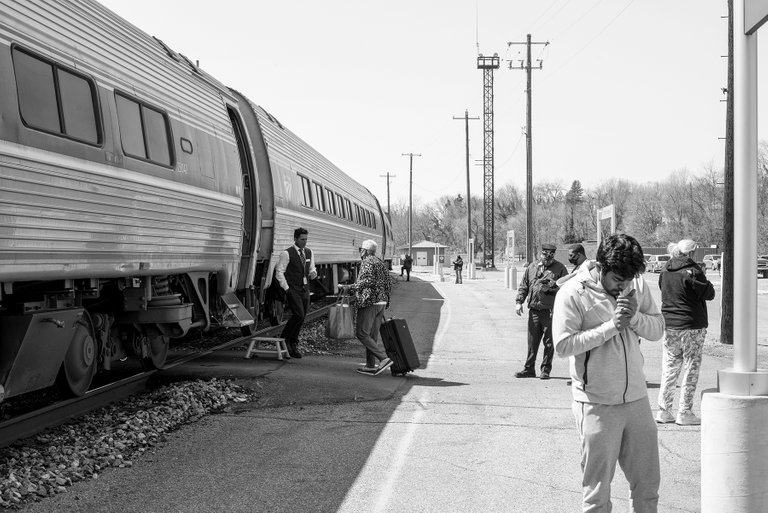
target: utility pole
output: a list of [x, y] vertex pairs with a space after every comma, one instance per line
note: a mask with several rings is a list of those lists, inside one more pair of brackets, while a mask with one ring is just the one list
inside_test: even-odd
[[721, 302], [721, 334], [720, 343], [725, 344], [734, 344], [734, 312], [733, 308], [734, 294], [734, 275], [733, 271], [734, 253], [734, 104], [733, 100], [734, 82], [734, 60], [733, 55], [734, 37], [733, 14], [733, 0], [728, 0], [728, 42], [727, 85], [726, 130], [723, 201], [724, 208], [723, 219], [723, 240], [721, 270], [722, 275]]
[[493, 71], [499, 68], [500, 60], [497, 53], [491, 57], [477, 56], [477, 68], [483, 70], [484, 78], [484, 193], [484, 235], [483, 252], [484, 256], [483, 263], [484, 268], [495, 268], [494, 259], [494, 165], [493, 92]]
[[531, 45], [536, 44], [543, 44], [545, 47], [550, 42], [531, 42], [531, 34], [528, 34], [526, 42], [509, 42], [507, 46], [522, 44], [527, 45], [527, 57], [525, 61], [520, 60], [520, 66], [513, 66], [513, 62], [510, 60], [509, 69], [525, 69], [527, 72], [527, 111], [526, 122], [527, 126], [526, 131], [527, 153], [526, 198], [527, 217], [526, 232], [526, 249], [528, 263], [533, 262], [534, 258], [534, 251], [533, 240], [534, 236], [533, 225], [533, 197], [532, 174], [532, 101], [532, 69], [542, 69], [542, 60], [538, 59], [539, 64], [537, 68], [531, 67]]
[[410, 160], [410, 167], [409, 190], [409, 208], [408, 231], [408, 245], [409, 249], [408, 254], [412, 257], [412, 197], [412, 188], [413, 182], [412, 178], [413, 172], [413, 157], [415, 156], [420, 158], [421, 154], [408, 153], [403, 153], [402, 156], [409, 156]]
[[388, 172], [387, 171], [386, 175], [378, 175], [381, 177], [386, 177], [387, 179], [387, 214], [389, 217], [390, 213], [390, 179], [396, 177], [396, 175], [392, 175]]
[[465, 146], [466, 168], [467, 190], [466, 206], [467, 208], [467, 265], [469, 266], [474, 260], [474, 255], [469, 255], [470, 248], [468, 240], [472, 238], [471, 231], [471, 220], [470, 171], [469, 158], [470, 154], [469, 149], [469, 120], [479, 120], [478, 117], [469, 118], [468, 114], [468, 110], [465, 110], [465, 117], [453, 117], [454, 120], [459, 120], [464, 119], [465, 123]]

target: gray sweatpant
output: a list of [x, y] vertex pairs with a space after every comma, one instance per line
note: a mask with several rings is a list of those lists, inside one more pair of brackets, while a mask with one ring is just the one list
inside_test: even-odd
[[572, 407], [581, 439], [581, 457], [583, 497], [583, 512], [611, 513], [612, 507], [610, 491], [617, 460], [630, 484], [630, 496], [633, 513], [656, 513], [660, 480], [660, 469], [657, 436], [657, 429], [647, 397], [630, 403], [614, 405], [574, 402]]

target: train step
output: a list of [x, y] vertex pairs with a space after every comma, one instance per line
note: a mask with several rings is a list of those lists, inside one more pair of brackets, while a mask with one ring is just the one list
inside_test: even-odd
[[229, 328], [233, 328], [246, 326], [254, 324], [254, 320], [244, 305], [242, 304], [234, 293], [227, 293], [219, 297], [225, 307], [221, 309], [221, 318], [216, 318], [222, 326]]

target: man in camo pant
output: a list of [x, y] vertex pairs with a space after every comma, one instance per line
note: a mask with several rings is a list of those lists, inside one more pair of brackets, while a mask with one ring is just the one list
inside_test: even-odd
[[[669, 244], [668, 250], [672, 257], [666, 264], [660, 275], [659, 279], [662, 301], [661, 311], [665, 321], [665, 335], [661, 382], [658, 400], [659, 410], [656, 416], [656, 423], [669, 423], [674, 422], [679, 425], [700, 425], [700, 418], [692, 413], [694, 395], [698, 380], [703, 348], [708, 324], [706, 301], [713, 299], [715, 294], [714, 287], [698, 264], [689, 255], [698, 247], [693, 240], [685, 239], [677, 243]], [[677, 417], [673, 416], [671, 412], [674, 400], [676, 385], [681, 369], [683, 369], [682, 388]]]

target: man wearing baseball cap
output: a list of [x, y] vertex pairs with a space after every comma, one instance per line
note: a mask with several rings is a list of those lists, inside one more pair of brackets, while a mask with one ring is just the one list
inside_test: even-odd
[[378, 376], [393, 364], [392, 360], [388, 358], [383, 346], [377, 340], [380, 326], [383, 320], [385, 308], [389, 306], [391, 286], [391, 282], [386, 264], [376, 255], [377, 243], [372, 240], [364, 240], [359, 248], [362, 261], [356, 283], [349, 287], [350, 292], [355, 292], [357, 309], [356, 318], [356, 336], [366, 349], [366, 365], [355, 370], [359, 373], [370, 376]]
[[523, 378], [536, 377], [536, 360], [540, 343], [544, 341], [544, 351], [541, 367], [540, 379], [549, 379], [554, 355], [554, 348], [551, 329], [552, 325], [552, 311], [556, 294], [558, 289], [557, 280], [568, 274], [566, 267], [554, 258], [556, 247], [553, 243], [543, 243], [541, 247], [541, 258], [537, 261], [529, 264], [522, 278], [518, 291], [515, 308], [517, 315], [522, 315], [523, 305], [527, 297], [529, 310], [528, 329], [528, 350], [524, 370], [515, 373], [516, 378]]

